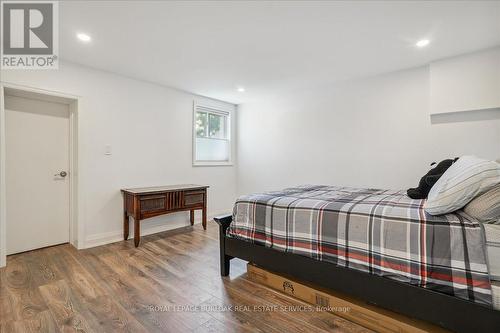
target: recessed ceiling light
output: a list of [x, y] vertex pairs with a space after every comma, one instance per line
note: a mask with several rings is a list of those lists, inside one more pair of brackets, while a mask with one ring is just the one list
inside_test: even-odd
[[245, 88], [241, 87], [238, 87], [237, 90], [239, 92], [245, 92]]
[[80, 39], [82, 41], [87, 42], [91, 41], [91, 37], [88, 35], [84, 33], [78, 33], [77, 35], [78, 39]]
[[421, 39], [423, 40], [419, 40], [415, 45], [420, 48], [422, 48], [428, 45], [429, 45], [430, 41], [431, 40], [425, 39]]

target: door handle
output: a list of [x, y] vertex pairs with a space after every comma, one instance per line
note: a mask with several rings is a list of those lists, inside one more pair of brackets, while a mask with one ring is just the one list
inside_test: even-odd
[[61, 172], [54, 175], [55, 176], [59, 176], [63, 178], [67, 176], [67, 172], [65, 171], [61, 171]]

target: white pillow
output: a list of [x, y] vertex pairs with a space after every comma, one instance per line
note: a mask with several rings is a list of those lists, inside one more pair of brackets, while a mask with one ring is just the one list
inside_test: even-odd
[[424, 206], [425, 211], [432, 215], [440, 215], [455, 211], [462, 208], [475, 197], [487, 191], [500, 182], [500, 164], [496, 162], [482, 159], [474, 156], [462, 156], [452, 165], [446, 171], [430, 190], [426, 204]]

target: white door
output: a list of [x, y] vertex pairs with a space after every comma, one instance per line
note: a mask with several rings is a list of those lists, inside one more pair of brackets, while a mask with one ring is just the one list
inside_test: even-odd
[[68, 105], [14, 96], [5, 96], [6, 156], [6, 171], [7, 254], [12, 254], [48, 246], [69, 242], [69, 109]]

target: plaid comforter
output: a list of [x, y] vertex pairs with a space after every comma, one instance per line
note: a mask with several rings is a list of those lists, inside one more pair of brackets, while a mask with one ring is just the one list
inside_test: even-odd
[[233, 221], [228, 229], [228, 236], [240, 239], [282, 251], [289, 252], [401, 281], [491, 306], [491, 291], [483, 239], [484, 235], [479, 223], [468, 219], [464, 213], [460, 212], [433, 217], [423, 210], [424, 200], [411, 200], [405, 192], [373, 189], [362, 189], [328, 186], [302, 186], [281, 191], [243, 196], [236, 201], [233, 213]]

